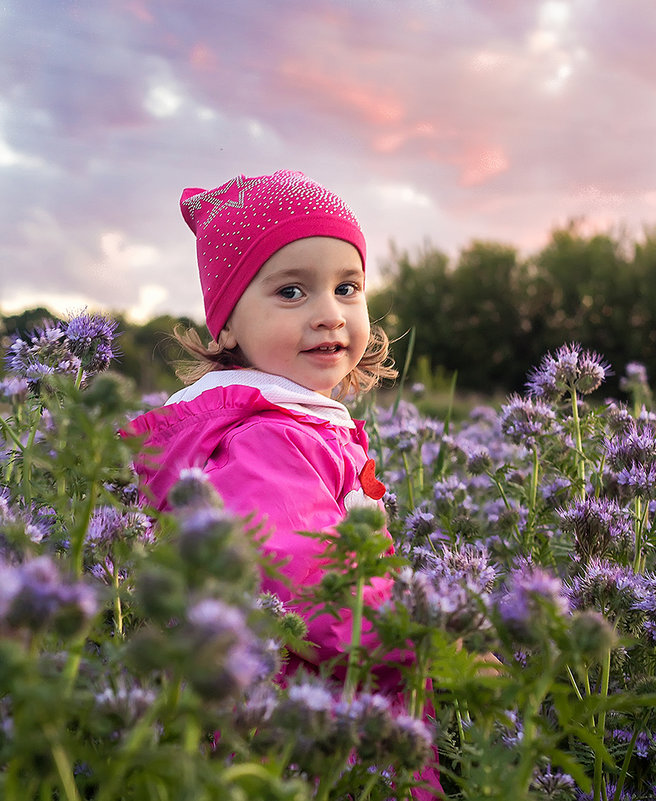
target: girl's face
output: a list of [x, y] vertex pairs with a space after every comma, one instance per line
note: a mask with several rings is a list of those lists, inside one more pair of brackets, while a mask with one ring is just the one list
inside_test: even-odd
[[364, 273], [359, 253], [354, 246], [342, 240], [329, 237], [311, 237], [294, 241], [283, 247], [267, 260], [240, 298], [220, 336], [219, 342], [230, 349], [238, 345], [250, 366], [262, 371], [282, 376], [328, 397], [333, 390], [360, 361], [367, 346], [370, 330], [367, 307], [364, 292]]

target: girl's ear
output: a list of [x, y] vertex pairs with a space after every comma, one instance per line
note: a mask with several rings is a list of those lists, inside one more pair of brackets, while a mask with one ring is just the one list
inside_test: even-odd
[[217, 341], [221, 350], [233, 350], [237, 345], [236, 338], [230, 329], [229, 322], [224, 327], [220, 332]]

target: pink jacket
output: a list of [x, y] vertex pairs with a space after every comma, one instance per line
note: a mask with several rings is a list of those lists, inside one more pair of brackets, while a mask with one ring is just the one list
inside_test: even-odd
[[[256, 514], [255, 521], [263, 524], [268, 534], [262, 545], [264, 551], [288, 560], [280, 569], [290, 585], [263, 576], [262, 590], [276, 593], [290, 610], [298, 611], [308, 623], [310, 641], [317, 646], [310, 659], [313, 666], [342, 654], [351, 639], [351, 614], [345, 608], [339, 620], [326, 613], [310, 620], [315, 610], [299, 605], [297, 589], [322, 580], [321, 542], [296, 532], [330, 529], [340, 522], [352, 506], [374, 504], [384, 489], [371, 475], [363, 422], [353, 420], [344, 406], [283, 378], [249, 370], [210, 372], [194, 385], [175, 394], [165, 406], [134, 419], [131, 431], [146, 437], [145, 446], [157, 455], [141, 457], [137, 465], [144, 495], [159, 509], [167, 509], [167, 495], [183, 468], [201, 467], [221, 496], [227, 509], [238, 515]], [[411, 795], [419, 801], [442, 797], [435, 750], [435, 763], [423, 770], [420, 777], [431, 786], [430, 790], [416, 788]], [[376, 577], [365, 589], [365, 604], [375, 608], [390, 598], [391, 580]], [[379, 689], [397, 696], [400, 678], [397, 667], [381, 664], [375, 669]], [[368, 621], [364, 622], [362, 644], [370, 653], [379, 642]]]
[[[263, 551], [289, 561], [279, 570], [290, 582], [290, 586], [263, 576], [263, 589], [276, 593], [289, 609], [298, 610], [309, 623], [309, 640], [317, 646], [312, 659], [314, 665], [337, 656], [351, 640], [351, 619], [346, 609], [340, 621], [327, 614], [308, 620], [314, 610], [298, 608], [296, 589], [322, 580], [321, 542], [296, 532], [327, 530], [340, 522], [352, 506], [378, 503], [366, 494], [380, 495], [384, 488], [373, 492], [371, 478], [363, 488], [360, 476], [368, 460], [366, 435], [361, 421], [353, 421], [343, 405], [305, 389], [285, 379], [248, 370], [214, 372], [205, 376], [200, 387], [175, 394], [168, 405], [134, 419], [131, 430], [146, 437], [145, 447], [155, 450], [156, 456], [142, 456], [137, 465], [144, 495], [158, 509], [167, 509], [167, 495], [184, 467], [201, 467], [220, 494], [227, 509], [242, 517], [255, 512], [255, 520], [268, 535], [262, 544]], [[365, 603], [376, 607], [389, 598], [391, 580], [374, 578], [372, 585], [365, 588]], [[366, 622], [363, 645], [373, 647], [377, 643]], [[228, 383], [235, 380], [247, 381], [258, 386]], [[264, 395], [278, 399], [275, 404]]]

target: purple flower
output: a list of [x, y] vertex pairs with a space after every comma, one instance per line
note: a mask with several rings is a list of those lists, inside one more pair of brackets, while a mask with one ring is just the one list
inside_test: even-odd
[[552, 401], [560, 399], [564, 394], [576, 391], [581, 394], [588, 394], [597, 389], [607, 376], [611, 374], [610, 367], [598, 354], [581, 348], [578, 342], [561, 346], [554, 355], [548, 353], [542, 360], [539, 366], [530, 372], [527, 383], [527, 388], [530, 395]]
[[612, 438], [606, 442], [606, 456], [612, 468], [618, 470], [630, 467], [637, 463], [642, 464], [650, 464], [656, 461], [656, 431], [652, 423], [633, 421], [624, 433]]
[[571, 793], [576, 787], [574, 779], [569, 775], [558, 770], [553, 771], [550, 764], [537, 772], [533, 779], [531, 787], [542, 795], [549, 799], [554, 799], [571, 797]]
[[[637, 736], [634, 747], [634, 753], [638, 758], [646, 759], [650, 757], [650, 749], [655, 745], [653, 736], [649, 732], [641, 731]], [[620, 743], [628, 744], [633, 737], [634, 732], [626, 729], [614, 729], [611, 734], [612, 739]]]
[[570, 606], [561, 579], [530, 563], [526, 562], [519, 567], [512, 569], [509, 573], [504, 587], [496, 599], [496, 608], [501, 621], [518, 642], [533, 643], [537, 635], [549, 622], [549, 616], [563, 617], [570, 613]]
[[228, 697], [238, 695], [258, 682], [270, 678], [278, 667], [277, 646], [272, 649], [269, 643], [259, 640], [248, 626], [244, 613], [238, 608], [215, 598], [203, 598], [189, 608], [177, 632], [180, 639], [180, 648], [186, 652], [186, 668], [190, 683], [202, 698], [213, 701], [222, 701]]
[[278, 698], [272, 687], [266, 684], [257, 684], [246, 692], [243, 700], [237, 704], [233, 714], [234, 723], [240, 730], [248, 732], [256, 728], [261, 728], [270, 721], [278, 705]]
[[652, 422], [646, 421], [632, 421], [623, 432], [605, 442], [605, 451], [608, 464], [615, 474], [615, 480], [627, 493], [630, 497], [640, 497], [651, 498], [656, 497], [656, 435], [656, 428]]
[[616, 501], [603, 498], [589, 498], [578, 500], [570, 507], [557, 510], [562, 531], [574, 534], [576, 553], [584, 563], [594, 556], [602, 560], [608, 553], [625, 554], [633, 543], [633, 520], [631, 511], [619, 505]]
[[414, 509], [405, 519], [403, 536], [406, 541], [410, 543], [416, 543], [426, 541], [436, 529], [437, 525], [434, 514], [427, 510], [426, 506], [421, 506]]
[[572, 578], [568, 583], [567, 592], [573, 607], [577, 609], [593, 608], [602, 611], [611, 620], [623, 619], [633, 611], [636, 603], [642, 599], [643, 585], [643, 578], [633, 572], [631, 568], [593, 557], [584, 567], [583, 571]]
[[37, 389], [44, 377], [57, 373], [76, 375], [81, 364], [80, 360], [70, 349], [61, 323], [54, 323], [50, 320], [44, 320], [42, 326], [36, 328], [22, 337], [15, 336], [8, 350], [6, 360], [7, 368], [9, 372], [25, 379], [31, 388]]
[[0, 381], [0, 397], [9, 401], [20, 401], [24, 400], [27, 394], [29, 386], [27, 379], [25, 377], [13, 376], [8, 376]]
[[637, 402], [644, 402], [651, 398], [651, 390], [649, 384], [646, 368], [644, 364], [636, 362], [628, 362], [625, 368], [625, 375], [620, 380], [619, 385], [622, 390], [633, 395]]
[[508, 398], [508, 403], [503, 406], [500, 413], [501, 430], [512, 441], [517, 444], [523, 444], [531, 448], [538, 438], [553, 431], [555, 426], [556, 416], [554, 411], [548, 403], [539, 399], [523, 398], [515, 393]]
[[114, 686], [107, 686], [101, 691], [96, 693], [94, 698], [95, 706], [100, 713], [109, 714], [120, 723], [121, 727], [126, 729], [132, 726], [143, 716], [156, 700], [156, 694], [153, 690], [145, 688], [139, 685], [132, 679], [120, 676]]
[[166, 402], [168, 395], [165, 391], [155, 392], [142, 395], [141, 400], [141, 407], [148, 409], [154, 409], [163, 406]]
[[551, 482], [543, 484], [540, 488], [540, 492], [546, 504], [552, 507], [559, 505], [568, 498], [571, 491], [572, 485], [571, 479], [563, 477], [557, 477]]
[[55, 563], [48, 556], [41, 556], [18, 565], [0, 564], [0, 627], [12, 630], [28, 629], [35, 632], [43, 630], [52, 625], [60, 634], [67, 635], [75, 633], [96, 614], [98, 607], [97, 596], [90, 586], [82, 583], [63, 580]]
[[454, 505], [463, 506], [467, 506], [468, 494], [466, 485], [457, 475], [449, 475], [445, 479], [437, 481], [433, 486], [434, 497], [437, 505], [438, 510], [447, 510]]
[[490, 628], [486, 613], [488, 594], [496, 577], [496, 569], [488, 563], [487, 550], [466, 546], [461, 552], [444, 547], [442, 555], [435, 556], [424, 568], [414, 571], [409, 567], [402, 568], [397, 575], [392, 592], [392, 601], [405, 607], [413, 620], [423, 626], [436, 627], [454, 634], [462, 635], [466, 633]]
[[427, 763], [431, 755], [432, 736], [428, 727], [423, 721], [403, 713], [393, 718], [391, 730], [385, 742], [385, 746], [390, 758], [403, 769], [415, 770], [420, 768]]
[[635, 420], [625, 405], [618, 404], [614, 401], [607, 401], [606, 408], [607, 424], [611, 434], [624, 434], [630, 430], [634, 424]]
[[[605, 785], [606, 798], [610, 799], [614, 799], [617, 786], [615, 782], [610, 782]], [[619, 797], [619, 801], [637, 801], [637, 799], [632, 792], [626, 789], [622, 789]], [[576, 801], [593, 801], [594, 797], [594, 792], [586, 793], [579, 791], [576, 797]]]
[[109, 549], [116, 542], [126, 541], [131, 538], [140, 538], [147, 537], [151, 527], [151, 519], [146, 515], [139, 511], [122, 512], [111, 506], [99, 506], [94, 511], [88, 526], [84, 544], [91, 548]]
[[213, 508], [220, 506], [220, 500], [218, 495], [207, 475], [200, 467], [192, 467], [180, 470], [178, 479], [170, 491], [168, 499], [173, 508], [190, 514], [194, 509]]
[[468, 454], [466, 467], [468, 472], [475, 476], [487, 474], [492, 469], [493, 465], [492, 459], [489, 450], [484, 447], [479, 447]]
[[87, 376], [95, 374], [106, 370], [115, 354], [113, 344], [118, 323], [103, 315], [84, 312], [69, 319], [68, 323], [62, 324], [68, 346], [71, 352], [79, 358]]
[[656, 498], [656, 463], [647, 465], [637, 463], [627, 468], [622, 468], [617, 475], [616, 478], [618, 485], [626, 491], [630, 497], [639, 497], [648, 499], [652, 499]]

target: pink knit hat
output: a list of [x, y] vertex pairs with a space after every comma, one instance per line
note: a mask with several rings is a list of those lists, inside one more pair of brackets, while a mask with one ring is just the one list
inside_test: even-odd
[[212, 336], [216, 339], [242, 294], [262, 265], [278, 250], [290, 242], [312, 236], [334, 237], [351, 243], [359, 251], [364, 269], [366, 254], [365, 240], [355, 215], [341, 199], [301, 173], [281, 170], [269, 175], [254, 177], [238, 176], [214, 190], [188, 188], [183, 191], [180, 203], [183, 216], [197, 238], [197, 256], [208, 327]]

